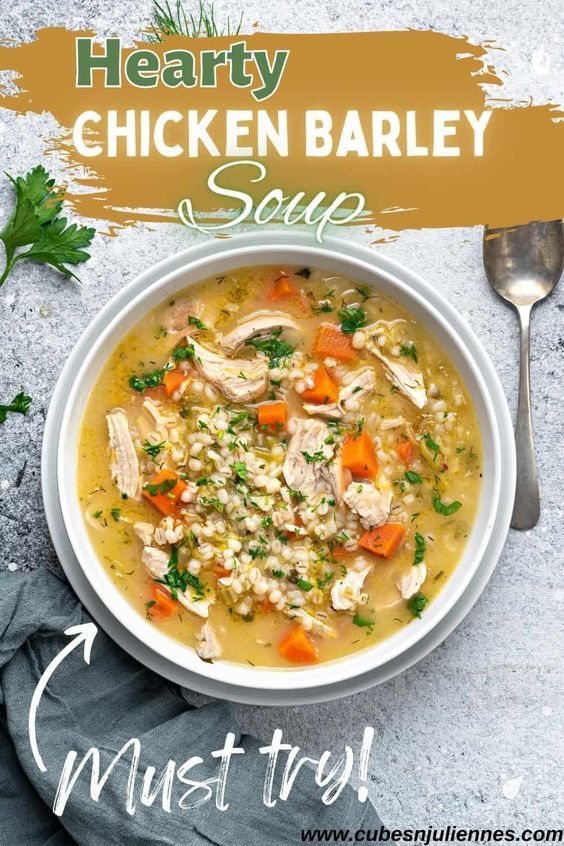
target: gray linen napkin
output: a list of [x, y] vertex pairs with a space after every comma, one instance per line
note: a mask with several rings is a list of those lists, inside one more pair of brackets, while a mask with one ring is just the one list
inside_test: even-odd
[[[378, 829], [381, 823], [370, 803], [360, 804], [355, 793], [348, 787], [333, 805], [323, 805], [311, 771], [301, 770], [288, 800], [266, 809], [262, 800], [266, 757], [257, 753], [260, 742], [248, 735], [242, 735], [226, 702], [191, 709], [174, 686], [143, 667], [98, 629], [89, 666], [85, 664], [82, 646], [73, 651], [53, 674], [39, 705], [37, 721], [38, 744], [48, 771], [40, 772], [33, 757], [27, 729], [31, 697], [45, 668], [69, 642], [65, 629], [91, 620], [67, 584], [44, 568], [26, 574], [0, 573], [0, 845], [5, 846], [82, 846], [166, 844], [170, 846], [209, 844], [256, 846], [301, 843], [301, 829]], [[162, 809], [160, 794], [151, 808], [139, 803], [140, 784], [147, 765], [154, 765], [158, 777], [170, 758], [178, 765], [198, 754], [205, 762], [186, 777], [200, 780], [217, 776], [217, 763], [210, 758], [211, 751], [222, 748], [228, 731], [235, 733], [235, 744], [244, 748], [246, 754], [232, 757], [225, 798], [230, 804], [228, 811], [217, 810], [213, 799], [195, 809], [181, 810], [177, 801], [187, 788], [179, 782], [174, 782], [170, 814]], [[51, 811], [61, 771], [68, 751], [77, 750], [79, 762], [90, 747], [100, 748], [102, 773], [117, 752], [129, 738], [139, 738], [142, 749], [136, 785], [136, 813], [131, 817], [124, 808], [131, 754], [119, 760], [96, 802], [90, 796], [90, 764], [81, 774], [60, 818]]]

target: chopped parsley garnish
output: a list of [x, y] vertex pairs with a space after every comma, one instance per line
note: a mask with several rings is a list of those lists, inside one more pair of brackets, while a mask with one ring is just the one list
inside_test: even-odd
[[416, 532], [415, 535], [415, 552], [413, 564], [418, 565], [422, 563], [424, 559], [426, 549], [426, 545], [425, 538], [421, 534]]
[[444, 516], [449, 516], [455, 513], [462, 507], [462, 503], [456, 500], [447, 505], [442, 502], [440, 495], [437, 491], [433, 491], [433, 507], [436, 512]]
[[305, 592], [309, 592], [313, 589], [314, 585], [308, 581], [302, 578], [298, 578], [295, 583], [299, 588]]
[[359, 627], [372, 629], [375, 623], [375, 621], [369, 618], [364, 617], [357, 612], [353, 618], [353, 624]]
[[362, 417], [358, 420], [357, 425], [354, 434], [354, 440], [358, 439], [362, 433], [364, 426], [364, 417]]
[[357, 330], [366, 325], [366, 312], [360, 305], [352, 304], [353, 305], [346, 306], [337, 313], [341, 322], [341, 331], [345, 334], [354, 334]]
[[405, 479], [411, 484], [419, 484], [423, 481], [420, 475], [414, 471], [409, 470], [405, 472]]
[[198, 501], [203, 506], [215, 508], [218, 512], [222, 513], [224, 511], [225, 505], [220, 501], [218, 497], [200, 497]]
[[319, 589], [324, 590], [327, 585], [334, 577], [334, 572], [326, 571], [322, 577], [318, 578], [317, 582]]
[[245, 463], [241, 461], [236, 461], [233, 465], [233, 470], [238, 481], [242, 481], [243, 482], [247, 481], [248, 475], [248, 469]]
[[275, 578], [283, 578], [285, 575], [284, 571], [280, 570], [272, 570], [272, 576]]
[[418, 361], [418, 357], [416, 348], [413, 343], [408, 345], [400, 345], [400, 356], [412, 359], [416, 364]]
[[0, 423], [4, 423], [7, 417], [8, 413], [18, 413], [23, 415], [27, 414], [30, 405], [32, 401], [31, 397], [20, 391], [9, 404], [0, 404]]
[[141, 374], [143, 375], [132, 374], [129, 379], [129, 386], [134, 390], [143, 393], [148, 388], [153, 388], [162, 385], [165, 374], [169, 368], [163, 368]]
[[421, 613], [425, 607], [428, 603], [428, 600], [422, 592], [418, 592], [408, 600], [407, 605], [413, 616], [417, 618], [421, 618]]
[[121, 512], [121, 508], [113, 507], [110, 512], [111, 516], [115, 521], [119, 521]]
[[196, 480], [196, 484], [198, 487], [202, 486], [206, 486], [212, 483], [212, 481], [209, 477], [203, 476], [205, 477], [201, 477]]
[[255, 560], [261, 558], [266, 558], [268, 554], [267, 550], [263, 547], [253, 547], [249, 548], [248, 552], [251, 557], [251, 559]]
[[371, 297], [369, 289], [363, 286], [360, 286], [356, 288], [356, 290], [360, 295], [362, 299], [363, 302], [365, 302]]
[[156, 457], [164, 447], [165, 441], [158, 443], [151, 443], [146, 439], [142, 448], [144, 452], [152, 458]]
[[425, 433], [423, 436], [423, 440], [428, 449], [433, 453], [433, 459], [435, 462], [439, 453], [440, 449], [439, 445], [435, 442], [429, 433]]
[[161, 325], [157, 329], [154, 334], [154, 339], [157, 340], [168, 335], [168, 330], [165, 326]]
[[195, 350], [193, 345], [189, 344], [185, 346], [180, 346], [173, 350], [172, 355], [175, 360], [181, 361], [191, 359], [195, 356]]
[[208, 327], [197, 317], [192, 315], [188, 315], [188, 326], [194, 326], [200, 330], [204, 330]]
[[160, 494], [165, 495], [177, 485], [177, 478], [168, 478], [159, 483], [146, 483], [143, 488], [148, 492], [150, 496], [156, 496]]
[[91, 515], [96, 519], [99, 519], [102, 515], [102, 510], [99, 510], [95, 512]]
[[313, 453], [309, 453], [306, 451], [301, 451], [301, 453], [305, 459], [307, 463], [315, 463], [319, 462], [324, 461], [326, 457], [321, 449]]
[[279, 328], [272, 333], [270, 337], [253, 339], [247, 340], [247, 345], [252, 346], [257, 350], [264, 353], [268, 357], [271, 367], [276, 367], [280, 360], [291, 355], [294, 351], [294, 347], [285, 341], [279, 339], [283, 329]]

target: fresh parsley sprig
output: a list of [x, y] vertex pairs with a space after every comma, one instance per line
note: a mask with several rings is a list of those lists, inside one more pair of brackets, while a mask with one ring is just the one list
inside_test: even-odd
[[16, 201], [15, 208], [0, 234], [5, 250], [5, 267], [0, 277], [0, 286], [2, 285], [17, 262], [27, 259], [54, 267], [65, 276], [79, 279], [67, 265], [76, 265], [87, 260], [91, 255], [83, 249], [90, 245], [95, 233], [93, 228], [67, 224], [67, 219], [59, 216], [62, 208], [63, 192], [54, 189], [54, 181], [40, 164], [22, 177], [15, 178], [7, 174], [15, 189]]

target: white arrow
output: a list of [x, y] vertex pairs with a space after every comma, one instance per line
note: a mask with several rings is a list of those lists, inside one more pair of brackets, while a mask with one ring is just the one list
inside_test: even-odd
[[28, 727], [30, 743], [35, 760], [39, 770], [43, 772], [47, 769], [39, 752], [36, 731], [36, 715], [41, 697], [51, 677], [58, 665], [78, 646], [84, 642], [84, 658], [86, 665], [90, 663], [92, 646], [97, 633], [97, 626], [90, 622], [68, 628], [64, 633], [68, 636], [75, 636], [48, 665], [40, 679], [33, 694], [30, 709]]

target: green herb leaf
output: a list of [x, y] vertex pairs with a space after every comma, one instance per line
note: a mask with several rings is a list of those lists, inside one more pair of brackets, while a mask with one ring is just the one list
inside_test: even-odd
[[305, 459], [307, 463], [315, 463], [320, 462], [325, 460], [325, 456], [322, 450], [319, 450], [312, 454], [311, 454], [306, 451], [301, 451], [301, 453]]
[[150, 496], [156, 496], [160, 494], [165, 495], [175, 487], [177, 483], [177, 478], [168, 478], [159, 483], [146, 483], [143, 488], [148, 492]]
[[433, 460], [436, 461], [438, 455], [440, 450], [440, 446], [434, 441], [429, 433], [426, 433], [422, 435], [424, 443], [433, 455]]
[[248, 475], [248, 469], [245, 463], [241, 461], [236, 461], [233, 465], [233, 470], [238, 481], [243, 481], [243, 482], [247, 481]]
[[146, 439], [142, 448], [144, 452], [152, 458], [156, 457], [164, 447], [165, 441], [158, 443], [151, 443]]
[[409, 483], [414, 484], [418, 484], [422, 483], [422, 479], [420, 475], [413, 471], [409, 470], [404, 473], [405, 478]]
[[157, 387], [163, 384], [164, 376], [168, 368], [164, 368], [148, 372], [141, 375], [133, 374], [130, 377], [128, 381], [129, 385], [132, 389], [142, 393], [145, 389], [150, 388]]
[[194, 358], [195, 350], [193, 345], [189, 344], [186, 346], [181, 346], [176, 348], [172, 353], [173, 358], [178, 361], [182, 361]]
[[20, 391], [9, 404], [0, 404], [0, 424], [5, 422], [8, 413], [18, 413], [26, 416], [33, 398]]
[[422, 563], [424, 559], [426, 548], [426, 543], [425, 539], [421, 534], [416, 532], [415, 535], [415, 552], [413, 564], [418, 565]]
[[[14, 178], [8, 175], [15, 189], [16, 197], [16, 205], [7, 223], [0, 233], [6, 252], [6, 265], [3, 273], [0, 277], [1, 286], [17, 261], [28, 259], [53, 266], [67, 277], [78, 278], [66, 265], [75, 265], [85, 261], [91, 256], [83, 249], [89, 246], [95, 234], [95, 229], [87, 227], [80, 227], [75, 224], [67, 225], [66, 219], [58, 217], [62, 207], [62, 193], [53, 189], [54, 181], [40, 164], [23, 177]], [[27, 250], [17, 253], [17, 249], [28, 246]]]
[[359, 627], [363, 627], [372, 628], [376, 622], [368, 618], [362, 616], [357, 612], [353, 618], [353, 624]]
[[257, 350], [263, 352], [269, 359], [271, 367], [276, 367], [280, 360], [291, 355], [294, 351], [294, 347], [288, 343], [279, 339], [283, 330], [280, 328], [273, 332], [270, 337], [264, 338], [250, 339], [247, 343], [248, 346], [252, 346]]
[[346, 306], [337, 313], [341, 322], [341, 331], [345, 334], [353, 334], [360, 328], [366, 324], [366, 312], [360, 305], [352, 304], [353, 305]]
[[305, 592], [309, 592], [313, 589], [314, 585], [308, 581], [302, 578], [298, 578], [296, 581], [296, 585]]
[[428, 603], [428, 599], [420, 592], [418, 592], [408, 600], [407, 605], [413, 616], [417, 618], [421, 618], [421, 613], [422, 611]]
[[188, 325], [193, 326], [200, 330], [205, 330], [207, 327], [201, 320], [195, 316], [189, 314], [188, 319]]
[[442, 502], [440, 495], [437, 491], [433, 491], [433, 507], [436, 512], [444, 516], [449, 516], [455, 513], [462, 507], [462, 503], [456, 500], [447, 505]]
[[400, 356], [410, 358], [416, 363], [418, 362], [418, 357], [416, 348], [414, 344], [408, 345], [400, 345]]

